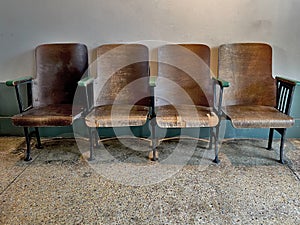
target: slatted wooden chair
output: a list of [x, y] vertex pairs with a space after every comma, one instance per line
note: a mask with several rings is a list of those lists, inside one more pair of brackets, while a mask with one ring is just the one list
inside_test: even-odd
[[[151, 85], [154, 86], [155, 106], [155, 123], [162, 128], [197, 128], [206, 127], [210, 128], [210, 148], [214, 139], [215, 146], [215, 157], [214, 162], [218, 163], [218, 135], [219, 129], [218, 108], [215, 103], [214, 98], [214, 80], [210, 75], [210, 48], [202, 44], [170, 44], [162, 46], [158, 50], [158, 76], [150, 78], [152, 81]], [[155, 129], [152, 129], [153, 137], [153, 159], [156, 160], [157, 156], [156, 147], [157, 143], [155, 135]]]
[[294, 119], [289, 116], [293, 93], [296, 83], [280, 77], [272, 78], [272, 48], [268, 44], [260, 43], [236, 43], [234, 44], [224, 44], [219, 47], [219, 70], [218, 75], [220, 79], [224, 79], [230, 83], [230, 87], [224, 92], [223, 101], [224, 102], [223, 111], [227, 118], [230, 119], [234, 128], [270, 128], [268, 149], [272, 149], [272, 143], [274, 130], [278, 131], [281, 135], [280, 154], [280, 162], [284, 164], [284, 145], [286, 129], [294, 124]]
[[[20, 78], [6, 82], [7, 85], [15, 87], [18, 104], [20, 113], [12, 117], [12, 121], [15, 126], [24, 127], [24, 131], [26, 140], [27, 148], [25, 157], [25, 161], [31, 160], [30, 151], [31, 151], [30, 142], [32, 136], [35, 132], [37, 139], [37, 147], [41, 149], [41, 142], [38, 127], [53, 127], [68, 126], [72, 125], [73, 120], [72, 113], [72, 104], [74, 95], [77, 87], [77, 83], [86, 71], [88, 67], [88, 53], [86, 45], [75, 43], [58, 43], [56, 44], [46, 44], [38, 46], [35, 50], [36, 64], [36, 78], [28, 77]], [[27, 100], [21, 94], [23, 85], [27, 86]], [[30, 132], [33, 127], [34, 131]], [[80, 113], [79, 108], [77, 113]]]
[[87, 88], [92, 85], [93, 94], [87, 96], [86, 102], [93, 104], [87, 105], [88, 111], [84, 121], [89, 128], [90, 138], [90, 160], [94, 160], [94, 148], [97, 144], [98, 140], [98, 134], [96, 128], [103, 127], [123, 127], [140, 126], [144, 125], [147, 121], [150, 105], [149, 70], [149, 55], [147, 46], [139, 44], [108, 44], [97, 47], [97, 76], [86, 78], [79, 82], [79, 85]]

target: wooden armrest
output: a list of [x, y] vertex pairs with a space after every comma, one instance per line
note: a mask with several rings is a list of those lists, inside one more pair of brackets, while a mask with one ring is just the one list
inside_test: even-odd
[[92, 91], [90, 94], [88, 90], [88, 85], [92, 84], [94, 81], [94, 77], [89, 77], [89, 76], [84, 78], [77, 82], [79, 87], [84, 87], [86, 91], [85, 100], [85, 105], [86, 103], [83, 115], [87, 115], [87, 114], [93, 107], [92, 99], [93, 99], [93, 90], [90, 91]]
[[78, 81], [78, 86], [85, 87], [86, 87], [94, 81], [94, 78], [90, 77], [86, 77], [86, 78], [81, 79], [83, 80]]
[[22, 77], [14, 79], [15, 80], [10, 80], [6, 81], [6, 85], [9, 86], [16, 86], [20, 84], [25, 83], [31, 82], [33, 78], [29, 76], [25, 76], [27, 77]]
[[230, 85], [230, 83], [228, 81], [222, 80], [218, 78], [214, 77], [211, 78], [221, 87], [224, 88], [225, 87], [229, 87]]
[[149, 81], [150, 88], [151, 87], [155, 87], [156, 85], [157, 80], [157, 76], [150, 76]]
[[296, 86], [298, 83], [300, 86], [300, 82], [298, 81], [293, 80], [277, 76], [275, 78], [277, 81], [292, 85], [292, 86]]

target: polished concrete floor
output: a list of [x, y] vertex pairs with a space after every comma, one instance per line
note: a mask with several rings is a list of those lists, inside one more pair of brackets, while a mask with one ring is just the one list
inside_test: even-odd
[[25, 147], [24, 139], [19, 137], [0, 137], [0, 224], [300, 224], [300, 139], [289, 139], [286, 143], [286, 165], [277, 163], [279, 143], [275, 140], [274, 151], [265, 150], [266, 140], [224, 140], [221, 145], [220, 156], [221, 164], [212, 164], [213, 150], [207, 150], [207, 142], [185, 139], [164, 141], [159, 146], [159, 162], [152, 162], [147, 159], [149, 145], [148, 141], [132, 139], [106, 140], [96, 151], [96, 160], [86, 161], [88, 144], [85, 140], [63, 139], [42, 139], [43, 149], [32, 149], [33, 160], [29, 163], [22, 160]]

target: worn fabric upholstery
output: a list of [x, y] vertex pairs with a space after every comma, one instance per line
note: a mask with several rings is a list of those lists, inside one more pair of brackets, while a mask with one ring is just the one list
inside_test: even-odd
[[217, 115], [213, 112], [211, 108], [207, 107], [188, 105], [165, 105], [156, 107], [157, 115], [156, 119], [158, 126], [166, 128], [181, 128], [202, 127], [215, 127], [218, 123], [218, 119]]
[[255, 105], [276, 106], [276, 87], [275, 80], [272, 76], [272, 49], [268, 44], [258, 43], [241, 43], [239, 44], [227, 44], [219, 46], [219, 57], [218, 74], [219, 78], [227, 81], [230, 83], [230, 87], [224, 92], [223, 99], [225, 105]]
[[72, 104], [74, 95], [77, 87], [77, 83], [86, 71], [88, 67], [88, 59], [87, 48], [84, 44], [70, 43], [65, 43], [61, 44], [46, 44], [38, 46], [35, 51], [36, 59], [36, 77], [33, 81], [32, 89], [33, 97], [33, 108], [27, 111], [12, 117], [13, 124], [17, 126], [32, 127], [59, 126], [67, 126], [72, 124]]
[[218, 125], [218, 117], [212, 112], [213, 98], [213, 85], [212, 80], [210, 77], [210, 50], [208, 46], [200, 44], [181, 44], [179, 45], [167, 45], [163, 46], [158, 49], [158, 77], [155, 89], [156, 103], [156, 118], [158, 126], [165, 128], [171, 128], [204, 127], [212, 127]]
[[33, 97], [34, 95], [33, 104], [35, 106], [43, 106], [53, 104], [72, 104], [75, 92], [77, 87], [77, 83], [86, 71], [88, 66], [87, 49], [85, 45], [79, 44], [47, 44], [36, 47], [36, 78], [33, 83]]
[[231, 121], [234, 127], [239, 128], [286, 128], [291, 127], [294, 123], [294, 119], [280, 112], [275, 108], [276, 104], [276, 85], [275, 80], [272, 76], [272, 48], [268, 44], [260, 43], [240, 43], [238, 44], [226, 44], [219, 47], [219, 78], [227, 81], [230, 83], [230, 87], [225, 90], [223, 97], [224, 104], [223, 111]]
[[148, 49], [146, 46], [139, 44], [110, 44], [106, 45], [103, 45], [97, 48], [97, 76], [94, 81], [93, 87], [94, 93], [94, 107], [85, 120], [88, 127], [109, 127], [132, 126], [140, 126], [146, 123], [150, 105], [149, 71], [148, 62], [149, 64], [149, 56]]
[[60, 126], [67, 126], [71, 124], [72, 124], [72, 105], [70, 104], [62, 104], [58, 105], [48, 105], [46, 106], [36, 107], [32, 109], [21, 114], [15, 115], [12, 119], [13, 123], [17, 126], [40, 127], [44, 127], [51, 126], [49, 127]]
[[278, 111], [278, 110], [273, 107], [269, 106], [258, 106], [254, 105], [246, 106], [234, 105], [236, 106], [228, 106], [223, 108], [226, 115], [231, 118], [232, 124], [235, 128], [287, 128], [293, 126], [295, 120], [291, 117]]
[[112, 127], [133, 126], [141, 126], [145, 124], [147, 120], [147, 116], [148, 114], [149, 108], [145, 106], [135, 105], [102, 105], [104, 106], [99, 106], [94, 109], [91, 113], [89, 113], [85, 120], [86, 120], [86, 124], [90, 127]]

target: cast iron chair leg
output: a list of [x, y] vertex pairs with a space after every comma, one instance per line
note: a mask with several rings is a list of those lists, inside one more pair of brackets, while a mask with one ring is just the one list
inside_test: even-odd
[[97, 130], [96, 128], [93, 132], [95, 144], [94, 146], [97, 148], [99, 147], [99, 142], [98, 144], [99, 139], [99, 135], [97, 131]]
[[155, 118], [153, 118], [150, 123], [151, 123], [152, 130], [151, 134], [152, 148], [153, 157], [152, 160], [155, 161], [157, 160], [156, 153], [156, 134], [155, 125], [156, 123]]
[[212, 149], [212, 146], [213, 142], [212, 144], [213, 140], [213, 129], [211, 126], [210, 130], [210, 134], [209, 143], [209, 147], [207, 148]]
[[26, 148], [25, 159], [23, 160], [27, 161], [31, 161], [32, 159], [30, 155], [31, 151], [30, 140], [31, 139], [30, 136], [29, 132], [28, 127], [24, 127], [24, 131], [26, 142], [27, 150]]
[[219, 139], [218, 141], [219, 135], [219, 125], [217, 125], [215, 129], [216, 129], [216, 132], [214, 133], [215, 147], [215, 159], [213, 161], [214, 163], [219, 164], [220, 162], [219, 157], [218, 159], [219, 147]]
[[153, 156], [152, 160], [155, 161], [157, 161], [156, 152], [156, 142], [154, 139], [152, 142], [152, 148]]
[[153, 156], [152, 160], [155, 161], [157, 160], [157, 156], [156, 158], [157, 153], [156, 144], [156, 140], [155, 136], [153, 137], [152, 138], [152, 148]]
[[218, 157], [218, 150], [219, 152], [217, 141], [215, 143], [215, 159], [213, 161], [214, 163], [219, 164], [220, 162], [219, 158]]
[[90, 149], [90, 156], [88, 160], [90, 161], [94, 160], [94, 146], [93, 133], [92, 128], [89, 128], [89, 135], [90, 147], [89, 145]]
[[43, 149], [42, 148], [39, 132], [39, 129], [36, 127], [35, 129], [35, 133], [37, 141], [37, 145], [35, 146], [39, 149]]
[[274, 132], [274, 128], [270, 128], [269, 135], [268, 145], [267, 150], [271, 150], [272, 148], [273, 136]]
[[284, 161], [284, 147], [285, 139], [286, 129], [283, 129], [282, 136], [281, 136], [280, 151], [280, 158], [279, 162], [282, 164], [286, 163]]

